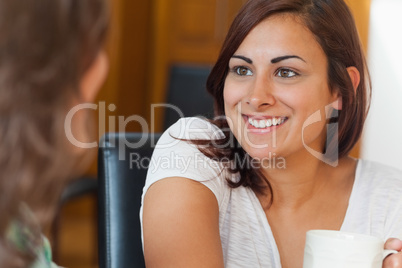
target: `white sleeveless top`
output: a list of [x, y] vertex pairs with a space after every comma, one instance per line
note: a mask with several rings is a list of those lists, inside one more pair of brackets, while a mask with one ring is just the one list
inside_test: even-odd
[[[183, 118], [173, 125], [163, 134], [155, 148], [149, 168], [142, 198], [153, 183], [166, 177], [183, 177], [197, 181], [203, 184], [211, 190], [217, 199], [219, 207], [219, 227], [222, 245], [225, 267], [264, 267], [281, 268], [279, 252], [268, 221], [259, 201], [254, 193], [250, 188], [240, 187], [234, 189], [229, 187], [225, 178], [231, 176], [233, 180], [237, 180], [239, 175], [229, 175], [218, 163], [208, 158], [198, 151], [195, 145], [176, 139], [214, 139], [224, 136], [222, 132], [215, 126], [204, 120], [197, 118]], [[357, 165], [356, 176], [350, 199], [349, 204], [341, 230], [346, 231], [376, 236], [385, 240], [390, 237], [402, 238], [402, 172], [377, 163], [359, 160]], [[142, 207], [140, 215], [142, 225]]]

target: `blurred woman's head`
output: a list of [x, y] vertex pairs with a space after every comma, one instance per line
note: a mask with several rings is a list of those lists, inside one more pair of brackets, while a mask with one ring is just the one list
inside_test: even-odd
[[[339, 157], [347, 155], [357, 141], [361, 134], [368, 108], [369, 98], [371, 88], [366, 83], [369, 79], [366, 65], [354, 20], [349, 9], [343, 0], [332, 0], [328, 1], [316, 0], [249, 0], [243, 7], [232, 24], [223, 46], [219, 57], [207, 81], [207, 89], [215, 97], [215, 109], [216, 115], [225, 115], [224, 94], [225, 80], [228, 74], [230, 60], [252, 29], [266, 19], [278, 14], [289, 14], [298, 19], [313, 35], [327, 57], [327, 72], [328, 87], [331, 93], [338, 93], [341, 100], [341, 109], [338, 119], [338, 141], [336, 145], [339, 150]], [[354, 66], [360, 75], [360, 84], [356, 85], [356, 91], [347, 68]]]
[[[106, 36], [108, 21], [108, 12], [106, 0], [1, 0], [0, 5], [0, 143], [1, 147], [0, 156], [0, 212], [2, 216], [0, 223], [1, 238], [3, 238], [11, 219], [20, 219], [19, 205], [25, 202], [41, 220], [48, 221], [44, 215], [50, 215], [66, 179], [71, 176], [77, 166], [77, 157], [82, 155], [82, 151], [74, 149], [68, 141], [64, 132], [64, 122], [66, 114], [75, 104], [93, 100], [106, 74], [106, 60], [102, 48]], [[88, 135], [88, 127], [78, 129], [82, 136]], [[2, 247], [6, 244], [2, 241]]]

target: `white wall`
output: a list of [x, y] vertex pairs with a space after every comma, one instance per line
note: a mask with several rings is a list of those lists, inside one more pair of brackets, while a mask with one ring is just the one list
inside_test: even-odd
[[373, 160], [393, 166], [402, 170], [402, 0], [372, 0], [368, 49], [368, 60], [373, 86], [373, 94], [372, 105], [364, 133], [361, 154], [362, 158]]

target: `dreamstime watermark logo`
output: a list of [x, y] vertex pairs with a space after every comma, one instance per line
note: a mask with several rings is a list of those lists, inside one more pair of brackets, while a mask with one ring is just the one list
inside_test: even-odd
[[[139, 115], [132, 115], [128, 117], [120, 116], [106, 116], [106, 111], [112, 112], [116, 110], [116, 106], [112, 103], [106, 107], [105, 101], [98, 104], [88, 103], [80, 104], [72, 108], [68, 113], [65, 119], [64, 126], [66, 136], [70, 143], [80, 148], [93, 148], [104, 145], [94, 141], [88, 142], [84, 142], [75, 137], [72, 130], [73, 123], [73, 117], [79, 112], [86, 109], [98, 111], [99, 136], [106, 132], [126, 132], [128, 123], [136, 123], [140, 125], [141, 131], [144, 135], [140, 139], [133, 142], [126, 139], [122, 136], [117, 145], [119, 150], [119, 160], [126, 160], [126, 148], [136, 149], [140, 148], [146, 144], [150, 135], [145, 134], [155, 132], [155, 110], [161, 108], [170, 109], [177, 113], [177, 118], [183, 118], [184, 115], [180, 108], [174, 105], [164, 103], [151, 105], [151, 119], [149, 125], [145, 118]], [[242, 117], [238, 116], [236, 124], [228, 117], [221, 116], [221, 118], [213, 118], [227, 121], [230, 129], [218, 129], [212, 125], [207, 123], [200, 125], [198, 120], [189, 119], [180, 121], [179, 132], [174, 134], [181, 139], [174, 139], [168, 144], [158, 144], [158, 148], [172, 148], [181, 140], [191, 140], [196, 139], [208, 133], [212, 144], [217, 148], [234, 148], [236, 142], [232, 134], [226, 144], [216, 143], [214, 142], [224, 137], [222, 132], [229, 132], [236, 126], [239, 128], [244, 125]], [[327, 123], [327, 149], [332, 141], [331, 149], [324, 152], [318, 151], [310, 147], [305, 140], [305, 129], [311, 125], [324, 120], [328, 122], [330, 119], [338, 116], [337, 110], [332, 109], [333, 104], [330, 104], [325, 107], [325, 116], [323, 117], [320, 109], [307, 118], [302, 127], [302, 137], [303, 145], [308, 152], [318, 159], [332, 166], [338, 166], [338, 158], [330, 157], [338, 154], [338, 123]], [[237, 131], [239, 137], [236, 138], [246, 143], [249, 147], [254, 149], [273, 148], [277, 148], [277, 132], [275, 127], [272, 132], [270, 144], [266, 143], [254, 144], [250, 138], [249, 132], [247, 128], [243, 127]], [[130, 155], [130, 163], [135, 163], [142, 167], [151, 160], [143, 157], [141, 158], [134, 158], [139, 155], [134, 154], [132, 159]], [[175, 164], [181, 164], [185, 167], [189, 160], [183, 159], [178, 155], [175, 155]], [[286, 166], [282, 160], [274, 155], [269, 155], [267, 159], [281, 160], [272, 166]], [[272, 161], [267, 161], [255, 160], [255, 163], [247, 163], [250, 167], [259, 166], [265, 163], [272, 163]], [[157, 145], [152, 141], [149, 145], [153, 148]], [[108, 129], [106, 129], [106, 121], [109, 121]]]

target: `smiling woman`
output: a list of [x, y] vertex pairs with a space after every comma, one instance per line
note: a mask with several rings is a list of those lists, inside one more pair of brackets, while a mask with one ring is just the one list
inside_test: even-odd
[[[328, 229], [375, 235], [384, 240], [394, 237], [402, 238], [402, 202], [399, 197], [402, 190], [402, 177], [400, 172], [378, 164], [348, 157], [349, 152], [360, 137], [368, 109], [371, 90], [365, 61], [352, 15], [343, 0], [250, 0], [243, 7], [235, 19], [224, 42], [220, 55], [207, 81], [207, 89], [215, 97], [216, 120], [210, 121], [194, 118], [181, 119], [162, 136], [154, 152], [151, 164], [153, 172], [149, 172], [144, 190], [142, 215], [144, 251], [147, 267], [302, 267], [306, 231], [313, 229]], [[168, 157], [172, 152], [189, 159], [188, 168], [152, 166], [158, 158]], [[385, 258], [384, 267], [401, 267], [402, 253]], [[395, 238], [384, 246], [401, 251], [402, 242]], [[280, 168], [275, 164], [279, 159], [283, 160]]]

